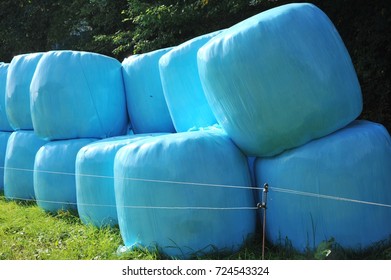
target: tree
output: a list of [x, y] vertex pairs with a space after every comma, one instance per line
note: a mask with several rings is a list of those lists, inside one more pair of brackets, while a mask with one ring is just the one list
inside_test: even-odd
[[126, 30], [126, 24], [123, 20], [121, 13], [122, 10], [126, 9], [127, 4], [127, 0], [118, 0], [114, 1], [106, 0], [19, 0], [15, 1], [9, 0], [4, 0], [0, 2], [0, 36], [1, 40], [0, 53], [0, 60], [6, 62], [11, 60], [13, 56], [18, 54], [57, 49], [67, 49], [93, 51], [109, 55], [112, 55], [113, 43], [106, 41], [104, 42], [94, 39], [102, 35], [112, 34], [121, 29]]

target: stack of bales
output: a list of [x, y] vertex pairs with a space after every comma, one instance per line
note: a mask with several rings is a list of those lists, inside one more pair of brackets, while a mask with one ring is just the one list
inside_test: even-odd
[[82, 221], [87, 224], [92, 224], [99, 227], [117, 225], [118, 221], [114, 187], [114, 159], [118, 150], [126, 145], [142, 139], [167, 133], [174, 132], [174, 130], [164, 97], [158, 67], [158, 62], [161, 56], [170, 50], [162, 49], [153, 52], [131, 56], [122, 62], [122, 70], [124, 82], [127, 108], [133, 134], [131, 135], [109, 138], [98, 141], [86, 146], [79, 151], [76, 162], [76, 183], [78, 210]]
[[127, 131], [128, 121], [126, 113], [125, 98], [120, 62], [112, 58], [92, 53], [71, 51], [52, 51], [44, 54], [38, 64], [32, 80], [30, 90], [32, 122], [36, 133], [39, 137], [49, 142], [41, 147], [36, 155], [34, 167], [34, 184], [36, 197], [38, 205], [48, 211], [56, 211], [61, 209], [77, 210], [76, 197], [75, 162], [78, 151], [83, 147], [98, 139], [125, 134]]
[[[251, 179], [245, 155], [237, 148], [222, 130], [214, 127], [217, 122], [205, 98], [197, 70], [197, 50], [219, 32], [195, 38], [173, 48], [160, 57], [159, 66], [162, 87], [172, 121], [177, 133], [146, 138], [124, 146], [117, 152], [114, 162], [114, 183], [119, 225], [126, 249], [141, 246], [160, 249], [164, 254], [184, 258], [218, 249], [238, 249], [246, 238], [255, 231], [255, 216], [254, 199], [251, 187]], [[127, 73], [131, 73], [125, 65], [124, 69]]]
[[3, 191], [4, 187], [4, 165], [6, 149], [8, 140], [13, 130], [8, 121], [6, 114], [5, 105], [6, 83], [9, 64], [4, 63], [0, 63], [0, 191]]
[[[354, 121], [361, 112], [362, 102], [360, 86], [349, 55], [336, 29], [324, 13], [311, 4], [289, 4], [256, 15], [220, 33], [198, 51], [199, 73], [207, 99], [219, 123], [236, 144], [248, 155], [256, 156], [255, 173], [258, 187], [268, 182], [271, 188], [268, 206], [267, 236], [273, 243], [286, 236], [295, 248], [303, 250], [308, 246], [316, 246], [324, 240], [334, 237], [341, 245], [356, 248], [365, 247], [374, 242], [387, 238], [391, 232], [391, 210], [384, 205], [391, 205], [391, 142], [389, 133], [380, 125], [369, 122]], [[362, 201], [370, 201], [365, 205]]]
[[[86, 52], [56, 51], [15, 57], [9, 66], [0, 64], [0, 90], [5, 87], [5, 107], [0, 101], [0, 152], [9, 136], [5, 158], [4, 185], [6, 198], [30, 199], [35, 196], [39, 205], [46, 210], [77, 209], [83, 222], [101, 227], [119, 225], [126, 249], [141, 246], [156, 248], [171, 256], [187, 258], [192, 255], [218, 250], [239, 248], [245, 239], [256, 230], [256, 203], [261, 200], [260, 192], [254, 197], [252, 180], [261, 188], [265, 182], [271, 186], [268, 203], [267, 236], [273, 243], [286, 236], [295, 248], [302, 250], [332, 237], [343, 246], [358, 248], [386, 238], [391, 232], [390, 218], [391, 192], [391, 137], [380, 124], [355, 120], [362, 110], [362, 100], [360, 86], [348, 53], [334, 26], [323, 12], [311, 4], [290, 4], [261, 13], [227, 29], [195, 38], [178, 46], [129, 57], [121, 63], [109, 57]], [[127, 136], [129, 120], [133, 132]]]
[[33, 128], [30, 111], [30, 98], [29, 91], [31, 80], [37, 65], [43, 53], [34, 53], [15, 56], [9, 64], [6, 84], [5, 103], [5, 112], [11, 128], [15, 130], [10, 136], [7, 145], [4, 166], [4, 191], [6, 199], [35, 199], [33, 179], [33, 172], [35, 156], [37, 152], [46, 142], [35, 135]]

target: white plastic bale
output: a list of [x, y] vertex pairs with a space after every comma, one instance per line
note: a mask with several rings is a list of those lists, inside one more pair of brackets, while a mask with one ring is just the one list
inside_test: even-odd
[[248, 155], [257, 156], [273, 156], [285, 150], [299, 146], [312, 140], [329, 134], [347, 125], [359, 115], [362, 109], [362, 101], [361, 90], [353, 64], [340, 36], [329, 18], [319, 9], [311, 4], [302, 3], [284, 5], [256, 15], [233, 26], [213, 38], [198, 51], [198, 65], [200, 77], [207, 99], [219, 123], [236, 144]]
[[10, 125], [7, 117], [5, 104], [6, 92], [6, 84], [9, 65], [9, 64], [5, 63], [1, 63], [0, 66], [0, 131], [13, 131], [13, 129]]
[[15, 56], [11, 61], [8, 70], [5, 101], [6, 114], [11, 127], [15, 130], [21, 129], [26, 130], [32, 130], [33, 126], [31, 117], [30, 102], [30, 85], [38, 63], [44, 53], [32, 53], [30, 54], [23, 54]]
[[333, 239], [344, 248], [355, 249], [364, 249], [378, 242], [389, 238], [391, 231], [391, 138], [387, 131], [382, 125], [366, 121], [355, 121], [346, 127], [332, 134], [314, 141], [271, 158], [258, 158], [256, 162], [256, 177], [259, 188], [263, 187], [263, 183], [268, 183], [270, 190], [268, 194], [266, 236], [272, 243], [277, 244], [287, 238], [295, 249], [302, 251], [308, 249], [315, 249], [321, 242]]
[[216, 119], [206, 99], [199, 77], [197, 65], [197, 51], [212, 38], [222, 31], [217, 31], [194, 38], [180, 45], [175, 47], [169, 52], [161, 57], [159, 64], [160, 73], [165, 97], [175, 128], [177, 132], [183, 132], [191, 130], [195, 130], [217, 124]]
[[77, 155], [76, 162], [76, 193], [78, 213], [83, 223], [88, 224], [92, 224], [98, 227], [110, 226], [114, 226], [118, 224], [117, 212], [114, 189], [114, 159], [118, 150], [124, 146], [133, 142], [155, 135], [156, 134], [139, 134], [140, 135], [117, 136], [119, 137], [108, 138], [92, 143], [80, 149]]
[[70, 139], [72, 140], [53, 141], [46, 144], [39, 149], [36, 155], [34, 166], [34, 191], [38, 206], [49, 212], [56, 212], [60, 210], [77, 210], [76, 195], [75, 167], [76, 157], [79, 150], [97, 139]]
[[34, 131], [19, 130], [12, 133], [9, 138], [6, 151], [4, 167], [5, 167], [4, 174], [4, 194], [7, 199], [16, 200], [26, 200], [35, 199], [33, 174], [35, 157], [37, 152], [47, 141], [40, 139], [42, 138], [37, 137]]
[[[11, 134], [11, 132], [8, 132], [0, 131], [0, 191], [3, 191], [4, 189], [4, 170], [5, 158], [8, 140]], [[0, 66], [1, 68], [1, 64]]]
[[35, 132], [41, 137], [48, 140], [59, 140], [79, 138], [103, 138], [126, 134], [128, 121], [127, 117], [125, 95], [121, 67], [121, 63], [113, 58], [93, 53], [73, 51], [52, 51], [44, 54], [38, 65], [30, 87], [31, 95], [31, 107], [32, 119]]
[[220, 131], [201, 131], [187, 132], [154, 137], [132, 143], [120, 149], [115, 157], [114, 170], [114, 182], [119, 225], [125, 248], [134, 248], [140, 245], [148, 248], [161, 250], [162, 253], [180, 258], [187, 258], [216, 250], [238, 250], [246, 239], [254, 233], [256, 213], [247, 159], [225, 134]]
[[127, 58], [122, 62], [122, 66], [126, 95], [128, 113], [132, 126], [133, 131], [138, 134], [143, 133], [175, 132], [171, 118], [167, 106], [162, 87], [159, 69], [159, 60], [161, 56], [168, 52], [172, 48], [167, 48], [143, 54], [137, 55], [133, 55]]

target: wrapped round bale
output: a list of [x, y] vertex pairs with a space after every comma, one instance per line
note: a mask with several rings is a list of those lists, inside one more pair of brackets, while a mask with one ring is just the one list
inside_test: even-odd
[[76, 160], [76, 193], [78, 213], [83, 223], [88, 224], [92, 224], [98, 227], [109, 226], [114, 226], [118, 224], [117, 212], [114, 189], [114, 159], [118, 150], [124, 146], [133, 142], [153, 135], [140, 135], [121, 136], [99, 140], [84, 147], [78, 152]]
[[31, 117], [30, 102], [30, 85], [38, 63], [44, 53], [32, 53], [30, 54], [24, 54], [15, 56], [11, 61], [8, 70], [6, 88], [5, 105], [7, 117], [11, 127], [15, 130], [21, 129], [26, 130], [32, 130], [33, 126]]
[[289, 4], [263, 12], [235, 25], [213, 38], [198, 51], [198, 63], [200, 78], [208, 101], [219, 123], [236, 144], [248, 155], [259, 156], [273, 156], [285, 150], [299, 146], [312, 140], [329, 134], [347, 125], [359, 115], [362, 109], [362, 99], [360, 86], [348, 52], [335, 28], [327, 16], [313, 4]]
[[35, 157], [37, 152], [47, 141], [40, 138], [35, 135], [34, 131], [19, 130], [12, 133], [9, 138], [6, 151], [4, 168], [5, 166], [4, 175], [4, 191], [6, 199], [21, 200], [26, 200], [35, 199], [33, 174]]
[[205, 96], [199, 77], [197, 65], [197, 52], [201, 46], [222, 31], [218, 31], [194, 38], [174, 48], [169, 52], [161, 57], [159, 64], [160, 72], [164, 93], [167, 103], [175, 128], [177, 132], [184, 132], [190, 130], [196, 130], [200, 128], [216, 125], [217, 121], [210, 108]]
[[104, 138], [118, 135], [127, 134], [127, 117], [125, 96], [121, 68], [121, 63], [113, 58], [93, 53], [72, 51], [52, 51], [44, 54], [38, 65], [31, 84], [31, 112], [34, 129], [38, 136], [48, 140], [54, 140], [80, 138]]
[[237, 250], [248, 236], [254, 233], [256, 212], [249, 171], [246, 158], [223, 132], [210, 130], [179, 133], [149, 138], [132, 143], [120, 149], [115, 157], [114, 170], [115, 192], [119, 225], [126, 249], [140, 245], [153, 249], [157, 248], [167, 255], [184, 258], [212, 251], [217, 248], [219, 250]]
[[269, 183], [267, 231], [266, 236], [274, 243], [278, 243], [280, 238], [288, 238], [296, 249], [304, 251], [308, 247], [317, 247], [321, 242], [334, 238], [341, 246], [356, 249], [364, 248], [389, 237], [391, 233], [391, 140], [390, 136], [383, 126], [366, 121], [356, 121], [348, 126], [328, 136], [311, 142], [298, 148], [287, 151], [273, 158], [258, 158], [256, 164], [256, 174], [258, 183], [261, 188], [264, 183]]
[[[5, 157], [7, 146], [8, 140], [11, 134], [11, 132], [8, 132], [0, 131], [0, 181], [0, 191], [3, 191], [4, 189], [4, 169]], [[0, 66], [1, 68], [1, 64]]]
[[7, 76], [9, 64], [3, 63], [1, 63], [0, 66], [0, 131], [13, 131], [13, 129], [10, 125], [7, 117], [5, 104], [6, 90], [6, 86]]
[[139, 55], [133, 55], [127, 58], [122, 62], [124, 82], [126, 94], [128, 113], [134, 133], [176, 132], [175, 131], [167, 106], [162, 87], [159, 69], [159, 60], [161, 56], [168, 52], [171, 48], [167, 48]]
[[34, 190], [38, 206], [47, 211], [52, 212], [56, 212], [59, 210], [77, 210], [76, 197], [75, 164], [77, 154], [80, 149], [85, 146], [96, 140], [97, 139], [88, 139], [75, 139], [59, 141], [53, 141], [46, 144], [39, 149], [36, 155], [34, 166]]

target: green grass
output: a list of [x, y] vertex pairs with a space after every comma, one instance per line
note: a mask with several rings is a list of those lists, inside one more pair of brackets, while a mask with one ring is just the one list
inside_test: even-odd
[[[139, 249], [121, 254], [117, 254], [117, 249], [123, 242], [118, 228], [104, 228], [100, 229], [82, 224], [77, 216], [69, 212], [59, 212], [55, 214], [46, 213], [33, 202], [24, 202], [6, 201], [4, 195], [0, 193], [0, 260], [118, 260], [123, 259], [154, 260], [170, 258], [144, 249]], [[267, 244], [265, 250], [265, 259], [269, 260], [314, 259], [326, 259], [326, 252], [330, 252], [327, 258], [332, 259], [391, 259], [391, 241], [380, 242], [368, 249], [356, 251], [343, 249], [332, 241], [322, 243], [315, 251], [308, 250], [305, 254], [296, 252], [290, 244], [289, 240], [282, 240], [278, 246]], [[262, 255], [262, 247], [261, 234], [257, 234], [255, 238], [249, 239], [240, 251], [235, 253], [217, 252], [200, 257], [198, 259], [224, 259], [247, 260], [260, 260]]]
[[119, 256], [116, 253], [117, 247], [123, 243], [118, 228], [111, 229], [107, 228], [98, 229], [92, 226], [87, 226], [81, 223], [80, 219], [76, 216], [69, 212], [60, 212], [56, 215], [52, 215], [45, 212], [33, 203], [6, 201], [3, 196], [0, 196], [0, 259], [15, 260], [69, 260], [102, 259], [106, 260], [117, 259], [155, 259], [157, 255], [139, 250]]

